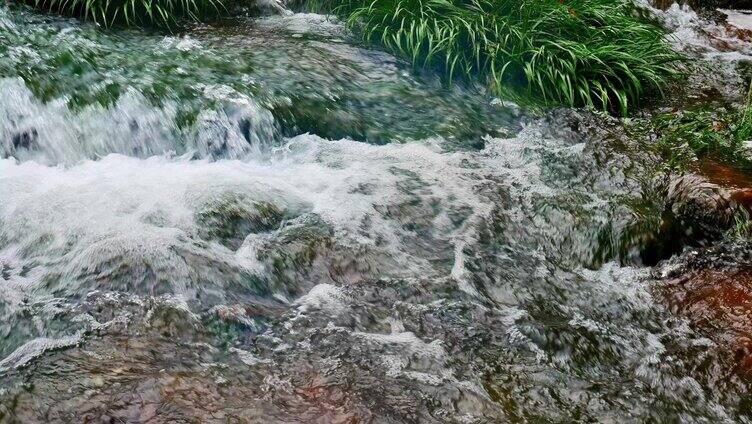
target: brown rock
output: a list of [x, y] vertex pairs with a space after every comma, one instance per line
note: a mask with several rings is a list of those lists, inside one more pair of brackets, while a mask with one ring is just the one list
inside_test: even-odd
[[668, 303], [673, 311], [689, 319], [693, 325], [710, 336], [727, 354], [736, 371], [749, 376], [752, 372], [752, 268], [748, 264], [737, 267], [721, 268], [707, 268], [691, 271], [667, 281], [663, 289]]

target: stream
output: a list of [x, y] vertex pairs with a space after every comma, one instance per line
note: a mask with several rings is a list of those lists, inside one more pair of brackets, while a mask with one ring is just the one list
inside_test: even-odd
[[[172, 36], [140, 30], [106, 29], [74, 20], [34, 13], [23, 7], [0, 3], [0, 422], [467, 423], [518, 422], [752, 422], [749, 377], [729, 370], [729, 359], [718, 344], [655, 298], [656, 274], [644, 259], [644, 244], [661, 219], [661, 158], [625, 129], [621, 120], [574, 109], [557, 109], [536, 117], [470, 83], [445, 84], [434, 73], [413, 71], [408, 63], [362, 43], [334, 18], [310, 13], [217, 20]], [[721, 68], [751, 52], [746, 44], [728, 53], [679, 36], [678, 48], [698, 53]], [[677, 6], [663, 13], [675, 33], [694, 31], [699, 17]], [[702, 82], [717, 91], [732, 90], [726, 77]]]

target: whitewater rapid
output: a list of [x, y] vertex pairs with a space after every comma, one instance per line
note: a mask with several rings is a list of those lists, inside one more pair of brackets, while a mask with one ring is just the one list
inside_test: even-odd
[[73, 21], [40, 17], [23, 8], [0, 6], [0, 76], [0, 416], [23, 421], [100, 419], [223, 422], [497, 422], [505, 420], [601, 421], [644, 420], [732, 421], [746, 397], [746, 383], [721, 374], [723, 360], [711, 343], [653, 299], [651, 270], [643, 266], [640, 249], [662, 207], [656, 181], [661, 175], [659, 157], [625, 132], [622, 121], [584, 111], [558, 110], [535, 118], [473, 86], [446, 87], [435, 77], [410, 73], [408, 64], [358, 44], [339, 21], [313, 14], [230, 20], [172, 37], [135, 32], [106, 31]]

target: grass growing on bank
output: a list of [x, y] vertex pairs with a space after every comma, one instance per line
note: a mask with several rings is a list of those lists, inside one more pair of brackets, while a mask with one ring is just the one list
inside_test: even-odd
[[152, 26], [170, 28], [185, 20], [197, 21], [206, 16], [215, 14], [224, 9], [222, 0], [21, 0], [39, 10], [70, 16], [93, 21], [100, 25], [108, 27], [117, 24], [122, 24], [126, 26]]
[[697, 158], [709, 157], [745, 170], [752, 170], [752, 162], [748, 156], [746, 142], [752, 141], [752, 85], [750, 85], [745, 106], [738, 109], [730, 109], [715, 107], [702, 107], [697, 109], [659, 115], [654, 121], [654, 129], [660, 138], [659, 147], [667, 159], [670, 167], [681, 167]]
[[646, 91], [661, 89], [674, 72], [678, 57], [665, 42], [663, 29], [641, 18], [630, 1], [621, 0], [325, 0], [315, 8], [333, 11], [364, 36], [367, 41], [378, 44], [411, 60], [415, 66], [441, 68], [450, 80], [456, 76], [486, 79], [494, 91], [501, 95], [534, 98], [546, 105], [561, 104], [572, 106], [586, 106], [625, 114]]
[[[472, 80], [478, 78], [487, 83], [501, 97], [542, 105], [584, 106], [626, 115], [647, 91], [661, 89], [674, 73], [679, 57], [664, 40], [665, 30], [643, 18], [630, 0], [290, 0], [320, 11], [333, 12], [341, 17], [367, 40], [411, 60], [415, 66], [440, 69], [450, 81], [459, 76]], [[198, 20], [225, 8], [220, 0], [21, 0], [43, 10], [92, 20], [104, 26], [116, 24], [171, 27], [183, 20]]]

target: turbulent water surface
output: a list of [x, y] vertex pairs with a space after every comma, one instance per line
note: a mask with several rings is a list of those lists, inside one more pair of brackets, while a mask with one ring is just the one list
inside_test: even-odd
[[412, 73], [407, 65], [380, 51], [363, 47], [334, 19], [312, 14], [228, 20], [194, 28], [178, 36], [102, 28], [32, 13], [20, 7], [0, 6], [0, 387], [0, 420], [11, 422], [493, 422], [505, 421], [710, 422], [743, 420], [751, 404], [747, 379], [730, 371], [716, 345], [653, 299], [651, 270], [642, 266], [640, 245], [660, 208], [654, 180], [659, 177], [657, 158], [629, 139], [618, 121], [574, 111], [557, 111], [537, 120], [471, 86], [447, 86], [434, 77]]

